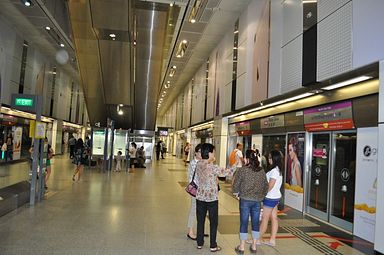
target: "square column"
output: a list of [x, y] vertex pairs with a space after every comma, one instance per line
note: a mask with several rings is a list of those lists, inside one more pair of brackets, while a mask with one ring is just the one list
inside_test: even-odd
[[213, 135], [215, 150], [216, 164], [217, 164], [222, 167], [226, 167], [227, 154], [226, 156], [228, 141], [228, 118], [224, 118], [220, 119], [214, 119]]
[[379, 74], [380, 85], [379, 92], [379, 121], [378, 126], [379, 130], [378, 139], [378, 165], [377, 184], [376, 217], [375, 234], [375, 238], [374, 249], [379, 252], [384, 254], [384, 199], [383, 200], [384, 194], [384, 60], [380, 61]]

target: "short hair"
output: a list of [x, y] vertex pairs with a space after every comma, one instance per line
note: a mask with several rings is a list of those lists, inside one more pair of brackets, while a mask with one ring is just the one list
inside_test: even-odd
[[237, 143], [236, 148], [237, 148], [243, 144], [241, 143]]
[[202, 144], [198, 144], [195, 148], [195, 153], [199, 152], [200, 149], [201, 151]]
[[209, 153], [213, 153], [213, 150], [216, 148], [211, 144], [209, 143], [205, 143], [201, 145], [201, 155], [202, 159], [209, 159]]

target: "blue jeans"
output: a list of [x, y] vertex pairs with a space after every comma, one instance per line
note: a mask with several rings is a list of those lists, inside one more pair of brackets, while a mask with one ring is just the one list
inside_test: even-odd
[[248, 238], [248, 226], [249, 216], [251, 216], [252, 228], [252, 238], [255, 239], [259, 239], [259, 221], [261, 205], [261, 202], [254, 201], [242, 199], [240, 199], [239, 207], [240, 209], [240, 240], [247, 240]]

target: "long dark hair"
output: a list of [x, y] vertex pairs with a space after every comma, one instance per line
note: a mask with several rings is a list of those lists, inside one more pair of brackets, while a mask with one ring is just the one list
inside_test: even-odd
[[255, 151], [251, 149], [247, 149], [245, 154], [246, 158], [250, 161], [245, 165], [248, 166], [252, 169], [252, 170], [257, 172], [261, 170], [260, 163], [257, 156]]
[[272, 162], [271, 169], [278, 167], [281, 176], [282, 174], [282, 155], [280, 151], [276, 150], [271, 150], [269, 154], [270, 158], [271, 156]]
[[80, 138], [77, 140], [76, 147], [77, 149], [82, 148], [84, 144], [82, 138]]

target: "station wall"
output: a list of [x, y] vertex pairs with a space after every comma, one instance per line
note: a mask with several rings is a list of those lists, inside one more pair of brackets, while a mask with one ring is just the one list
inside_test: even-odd
[[[84, 99], [79, 83], [78, 77], [72, 77], [57, 63], [55, 59], [51, 59], [43, 54], [43, 51], [35, 47], [29, 38], [25, 38], [13, 27], [7, 23], [7, 21], [0, 17], [0, 67], [1, 87], [1, 104], [11, 105], [11, 95], [14, 93], [19, 93], [20, 74], [21, 72], [23, 48], [25, 41], [28, 42], [25, 69], [24, 87], [23, 94], [36, 94], [36, 80], [38, 75], [44, 73], [44, 81], [43, 96], [44, 100], [43, 115], [63, 120], [81, 124], [86, 124], [88, 120], [86, 110]], [[53, 99], [53, 109], [51, 113], [51, 99]], [[56, 67], [56, 73], [54, 81], [54, 67]]]

